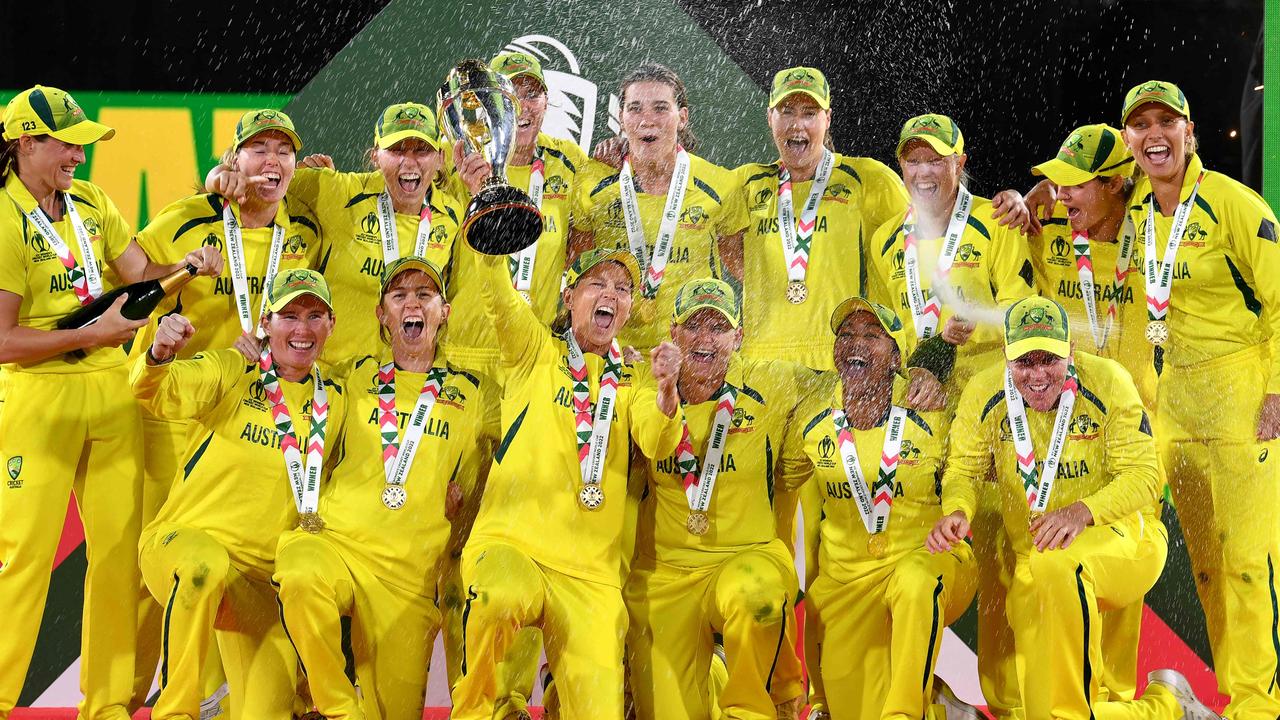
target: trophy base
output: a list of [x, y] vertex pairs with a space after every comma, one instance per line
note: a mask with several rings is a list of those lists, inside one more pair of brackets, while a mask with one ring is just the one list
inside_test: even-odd
[[488, 255], [507, 255], [521, 250], [535, 243], [543, 231], [542, 215], [526, 193], [510, 185], [494, 185], [481, 189], [468, 206], [462, 228], [462, 235], [473, 250]]

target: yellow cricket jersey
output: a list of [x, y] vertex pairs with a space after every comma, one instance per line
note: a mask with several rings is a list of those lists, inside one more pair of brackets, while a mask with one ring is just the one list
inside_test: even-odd
[[[1047, 510], [1057, 510], [1080, 500], [1088, 506], [1097, 526], [1126, 520], [1152, 507], [1159, 500], [1162, 484], [1157, 468], [1156, 451], [1149, 420], [1131, 378], [1122, 366], [1111, 360], [1081, 353], [1074, 356], [1080, 386]], [[953, 437], [942, 484], [942, 510], [945, 515], [960, 509], [973, 518], [977, 501], [976, 483], [985, 482], [994, 465], [995, 482], [999, 483], [1004, 524], [1015, 550], [1024, 554], [1032, 550], [1026, 494], [1019, 474], [1004, 392], [1004, 364], [991, 367], [974, 376], [963, 393], [952, 426], [965, 429]], [[1027, 406], [1026, 410], [1039, 470], [1048, 450], [1057, 409], [1041, 413]]]
[[[52, 247], [26, 215], [39, 204], [13, 171], [5, 180], [0, 201], [0, 289], [22, 297], [17, 319], [18, 325], [41, 330], [55, 330], [57, 321], [81, 307], [65, 267]], [[97, 185], [74, 179], [69, 193], [87, 232], [100, 272], [107, 263], [113, 262], [129, 247], [130, 229], [108, 196]], [[117, 366], [124, 362], [125, 354], [120, 348], [86, 349], [83, 359], [69, 354], [29, 363], [8, 363], [0, 367], [5, 372], [76, 373]], [[61, 221], [50, 223], [71, 252], [80, 268], [84, 266], [77, 237], [69, 215], [65, 213]], [[110, 272], [103, 276], [103, 292], [111, 289]]]
[[[744, 182], [742, 190], [750, 221], [744, 239], [743, 317], [746, 330], [742, 351], [745, 356], [790, 360], [820, 371], [833, 368], [827, 321], [841, 300], [864, 293], [864, 248], [877, 228], [905, 212], [909, 199], [896, 172], [874, 159], [836, 154], [831, 176], [818, 208], [806, 277], [808, 296], [804, 303], [792, 304], [786, 298], [788, 271], [778, 227], [778, 163], [744, 165], [736, 171]], [[812, 188], [812, 181], [792, 182], [792, 203], [798, 218]]]
[[[1201, 184], [1176, 256], [1167, 321], [1171, 338], [1163, 347], [1163, 362], [1182, 367], [1196, 364], [1264, 343], [1272, 343], [1272, 358], [1277, 357], [1275, 344], [1280, 341], [1280, 250], [1277, 244], [1276, 216], [1263, 199], [1250, 188], [1220, 173], [1207, 171]], [[1145, 233], [1150, 180], [1144, 177], [1133, 191], [1130, 210], [1140, 241], [1137, 251], [1145, 258], [1141, 241]], [[1186, 201], [1204, 165], [1198, 155], [1188, 163], [1179, 202]], [[1173, 223], [1173, 210], [1165, 217], [1156, 209], [1156, 246], [1162, 254]], [[1280, 393], [1280, 363], [1273, 362], [1266, 393]]]
[[[993, 315], [1000, 313], [1012, 302], [1033, 294], [1033, 271], [1024, 240], [1016, 230], [1001, 226], [992, 218], [991, 200], [974, 196], [969, 221], [955, 254], [949, 278], [952, 291], [961, 302], [973, 304]], [[908, 298], [904, 264], [903, 212], [876, 230], [868, 248], [867, 277], [867, 297], [895, 310], [910, 333], [916, 334], [912, 310]], [[998, 321], [994, 323], [979, 323], [967, 343], [958, 348], [956, 365], [949, 386], [961, 389], [969, 377], [1001, 359], [1002, 337]], [[919, 248], [921, 288], [930, 288], [944, 238], [921, 239]], [[945, 297], [937, 330], [940, 334], [948, 318], [964, 312], [950, 305]]]
[[[793, 363], [744, 359], [734, 354], [724, 380], [738, 390], [733, 415], [707, 515], [711, 521], [709, 533], [700, 536], [690, 533], [686, 525], [690, 511], [675, 452], [647, 459], [648, 496], [641, 507], [640, 531], [637, 543], [639, 556], [681, 567], [695, 568], [718, 564], [736, 552], [765, 545], [777, 537], [772, 506], [775, 485], [786, 487], [798, 484], [788, 474], [794, 471], [794, 463], [786, 463], [788, 428], [808, 376], [814, 373]], [[694, 452], [701, 469], [716, 413], [717, 401], [713, 399], [694, 405], [684, 405]]]
[[[264, 393], [257, 364], [248, 362], [234, 349], [212, 351], [158, 366], [148, 366], [142, 358], [135, 359], [131, 374], [132, 390], [145, 410], [162, 419], [190, 422], [186, 446], [180, 458], [180, 473], [171, 486], [167, 500], [151, 525], [172, 523], [204, 530], [227, 549], [233, 563], [259, 580], [270, 580], [278, 535], [296, 526], [298, 518], [293, 492], [284, 463], [271, 406]], [[279, 379], [305, 459], [305, 445], [310, 427], [314, 383], [311, 376], [300, 383]], [[336, 458], [334, 448], [342, 446], [347, 407], [343, 386], [324, 376], [329, 406], [325, 450], [326, 470], [331, 469]]]
[[[445, 554], [451, 531], [451, 521], [445, 517], [446, 488], [451, 480], [469, 486], [487, 473], [499, 431], [498, 394], [495, 381], [456, 367], [440, 357], [448, 371], [424, 430], [405, 484], [407, 503], [398, 510], [388, 509], [381, 500], [386, 481], [379, 421], [379, 365], [388, 359], [363, 356], [334, 369], [346, 391], [349, 419], [340, 445], [335, 447], [335, 467], [321, 494], [319, 509], [330, 538], [349, 552], [368, 561], [371, 572], [389, 583], [426, 597], [434, 596], [438, 563]], [[427, 374], [397, 370], [394, 380], [401, 446]]]
[[1100, 326], [1105, 326], [1108, 307], [1114, 298], [1117, 308], [1117, 316], [1104, 346], [1099, 348], [1090, 327], [1072, 243], [1072, 231], [1063, 207], [1059, 205], [1054, 217], [1042, 222], [1043, 232], [1037, 236], [1028, 236], [1028, 246], [1035, 274], [1035, 283], [1041, 294], [1058, 302], [1066, 309], [1077, 352], [1086, 352], [1117, 361], [1128, 371], [1134, 380], [1145, 407], [1154, 410], [1156, 395], [1156, 375], [1153, 363], [1153, 346], [1144, 338], [1147, 319], [1144, 296], [1143, 270], [1139, 262], [1141, 238], [1137, 238], [1130, 258], [1129, 273], [1120, 292], [1116, 293], [1112, 287], [1120, 243], [1090, 241], [1090, 256], [1094, 270], [1094, 298]]
[[[873, 558], [868, 551], [869, 535], [859, 511], [856, 497], [845, 472], [832, 411], [843, 407], [842, 389], [833, 377], [831, 391], [807, 401], [794, 426], [802, 439], [805, 464], [809, 481], [817, 483], [822, 500], [819, 549], [819, 565], [823, 573], [840, 582], [849, 582], [894, 562], [923, 545], [924, 539], [941, 515], [940, 480], [946, 454], [950, 417], [944, 412], [920, 412], [908, 409], [895, 479], [893, 498], [887, 529], [888, 553], [884, 558]], [[862, 430], [851, 428], [863, 477], [873, 484], [878, 475], [887, 426], [888, 415], [878, 427]], [[900, 403], [905, 394], [906, 382], [900, 378], [895, 384], [894, 396]]]
[[[186, 255], [202, 246], [213, 246], [223, 254], [224, 262], [222, 274], [216, 278], [200, 276], [193, 279], [176, 294], [165, 298], [153, 314], [151, 323], [140, 331], [131, 349], [133, 356], [141, 356], [152, 342], [159, 316], [177, 312], [188, 318], [197, 331], [180, 353], [179, 358], [188, 358], [199, 352], [229, 348], [242, 333], [236, 302], [222, 216], [222, 197], [211, 194], [198, 194], [174, 202], [161, 211], [135, 238], [155, 263], [168, 264], [180, 262]], [[314, 216], [286, 200], [279, 205], [274, 222], [286, 227], [278, 273], [295, 268], [315, 268], [319, 260], [320, 234]], [[242, 229], [251, 316], [257, 319], [272, 240], [273, 225], [261, 228]], [[236, 218], [240, 217], [238, 206], [232, 203]]]
[[[331, 290], [335, 315], [341, 318], [325, 346], [324, 362], [335, 364], [365, 353], [378, 344], [379, 328], [374, 311], [379, 299], [379, 290], [384, 261], [377, 199], [386, 189], [383, 175], [379, 171], [357, 173], [311, 168], [299, 168], [289, 186], [289, 196], [314, 210], [322, 235], [317, 269], [325, 275]], [[446, 266], [463, 217], [463, 208], [453, 196], [433, 184], [428, 195], [432, 226], [427, 243], [426, 258], [442, 269]], [[395, 213], [397, 236], [401, 256], [413, 254], [418, 233], [419, 215]]]
[[[545, 165], [542, 203], [543, 231], [537, 243], [530, 294], [535, 315], [546, 327], [552, 323], [561, 305], [561, 281], [566, 264], [570, 216], [578, 174], [587, 163], [587, 156], [575, 142], [539, 133], [537, 143]], [[497, 368], [499, 363], [498, 342], [491, 323], [486, 315], [479, 284], [487, 274], [477, 266], [478, 258], [474, 252], [460, 250], [453, 253], [449, 269], [450, 299], [454, 304], [446, 333], [451, 356], [459, 364], [488, 372]], [[526, 192], [529, 187], [531, 166], [508, 166], [507, 174], [510, 184]], [[458, 182], [462, 197], [468, 197], [465, 187]]]
[[[642, 299], [638, 287], [631, 317], [618, 342], [645, 352], [668, 339], [676, 289], [695, 278], [724, 276], [716, 238], [743, 232], [749, 223], [739, 186], [741, 182], [735, 173], [690, 153], [690, 174], [663, 281], [654, 300]], [[630, 249], [620, 194], [618, 169], [591, 160], [575, 194], [573, 225], [575, 229], [592, 234], [595, 247]], [[657, 238], [666, 200], [666, 194], [647, 194], [637, 186], [637, 203], [650, 257]], [[653, 305], [651, 318], [645, 316], [644, 304]]]
[[[496, 326], [505, 381], [501, 409], [502, 436], [469, 543], [497, 540], [522, 549], [534, 560], [559, 572], [620, 588], [622, 580], [622, 551], [629, 461], [633, 441], [643, 455], [664, 457], [673, 452], [681, 437], [681, 412], [669, 419], [657, 408], [657, 386], [645, 365], [624, 365], [620, 377], [601, 482], [606, 501], [601, 508], [593, 512], [580, 508], [577, 497], [582, 486], [573, 412], [573, 386], [565, 340], [552, 335], [506, 280], [506, 267], [502, 260], [481, 265], [489, 271], [490, 282], [482, 284], [490, 319]], [[604, 359], [588, 352], [585, 356], [591, 398], [598, 398]]]

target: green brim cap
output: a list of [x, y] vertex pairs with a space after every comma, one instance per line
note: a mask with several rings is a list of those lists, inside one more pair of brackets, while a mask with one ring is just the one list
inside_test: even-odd
[[235, 128], [234, 141], [234, 148], [238, 150], [243, 145], [255, 136], [263, 132], [273, 130], [281, 132], [288, 136], [293, 144], [295, 153], [300, 152], [302, 148], [302, 143], [290, 118], [282, 111], [273, 109], [250, 110], [242, 115]]
[[736, 330], [740, 325], [740, 314], [734, 290], [727, 282], [713, 278], [701, 278], [688, 281], [678, 290], [675, 300], [673, 317], [674, 323], [681, 324], [687, 321], [698, 311], [704, 309], [711, 309], [723, 315]]
[[88, 145], [101, 140], [109, 140], [115, 135], [115, 129], [88, 119], [84, 112], [71, 95], [59, 89], [37, 85], [13, 97], [5, 108], [3, 140], [14, 140], [24, 135], [49, 135], [59, 140], [75, 145]]
[[964, 154], [964, 139], [960, 130], [953, 120], [946, 116], [938, 114], [926, 114], [912, 118], [903, 126], [897, 146], [896, 155], [900, 157], [905, 146], [912, 140], [922, 140], [931, 146], [935, 151], [944, 156]]
[[830, 90], [829, 85], [823, 73], [815, 68], [807, 67], [794, 67], [782, 70], [775, 74], [770, 92], [769, 107], [774, 108], [787, 97], [794, 93], [802, 93], [814, 99], [822, 109], [830, 109]]
[[631, 278], [633, 286], [633, 293], [640, 280], [640, 273], [637, 261], [630, 251], [618, 248], [596, 248], [582, 253], [574, 261], [566, 272], [565, 277], [566, 287], [573, 287], [590, 270], [603, 262], [612, 261], [619, 263], [627, 270]]
[[490, 63], [490, 68], [514, 82], [516, 77], [524, 75], [534, 78], [545, 88], [547, 87], [540, 62], [530, 54], [517, 51], [505, 51], [493, 57]]
[[1097, 177], [1129, 176], [1133, 169], [1133, 158], [1122, 139], [1120, 131], [1105, 124], [1085, 125], [1073, 131], [1061, 147], [1056, 157], [1033, 167], [1032, 174], [1045, 176], [1052, 182], [1061, 186], [1076, 186]]
[[311, 269], [294, 269], [279, 273], [274, 278], [268, 290], [268, 310], [272, 312], [280, 312], [292, 301], [303, 295], [312, 295], [319, 298], [332, 312], [333, 308], [329, 287], [323, 275]]
[[447, 302], [447, 294], [440, 270], [435, 264], [419, 256], [404, 256], [385, 266], [381, 278], [379, 296], [384, 295], [394, 279], [400, 274], [412, 270], [417, 270], [426, 274], [435, 284], [442, 298]]
[[1137, 108], [1144, 104], [1152, 102], [1161, 104], [1190, 120], [1189, 104], [1183, 92], [1175, 84], [1165, 81], [1152, 80], [1141, 84], [1130, 89], [1125, 98], [1122, 115], [1122, 124], [1126, 124], [1129, 117]]
[[418, 103], [407, 102], [392, 105], [386, 108], [375, 125], [374, 143], [378, 148], [387, 149], [408, 138], [421, 139], [437, 150], [441, 149], [440, 133], [434, 112], [426, 106]]
[[1065, 309], [1055, 301], [1041, 296], [1031, 296], [1015, 302], [1005, 313], [1004, 327], [1005, 357], [1011, 361], [1033, 351], [1044, 350], [1064, 359], [1070, 355], [1070, 331], [1068, 319]]

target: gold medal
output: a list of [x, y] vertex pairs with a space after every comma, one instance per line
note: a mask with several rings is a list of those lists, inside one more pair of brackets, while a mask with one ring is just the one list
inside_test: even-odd
[[1030, 531], [1030, 526], [1046, 514], [1042, 511], [1033, 511], [1035, 510], [1029, 512], [1029, 533]]
[[1169, 331], [1167, 323], [1162, 320], [1153, 320], [1148, 323], [1145, 332], [1145, 336], [1148, 341], [1154, 345], [1160, 346], [1167, 342], [1169, 338]]
[[581, 489], [579, 495], [579, 503], [582, 508], [588, 511], [594, 511], [598, 510], [602, 507], [604, 500], [604, 494], [599, 484], [586, 484]]
[[804, 281], [797, 280], [793, 280], [788, 283], [786, 290], [786, 299], [793, 304], [800, 304], [806, 301], [808, 295], [807, 286]]
[[525, 302], [527, 304], [532, 305], [532, 299], [529, 291], [525, 290], [518, 290], [518, 292], [521, 297]]
[[633, 313], [640, 323], [644, 325], [649, 325], [656, 319], [656, 300], [647, 298], [640, 298], [635, 303], [633, 309]]
[[867, 546], [868, 552], [873, 558], [880, 559], [884, 558], [888, 554], [889, 544], [887, 536], [883, 531], [869, 536]]
[[400, 509], [405, 505], [407, 498], [407, 494], [403, 486], [394, 484], [387, 484], [385, 487], [381, 497], [384, 506], [391, 510], [396, 510]]
[[690, 533], [696, 536], [701, 536], [707, 533], [710, 525], [708, 516], [705, 512], [697, 511], [693, 511], [689, 513], [687, 520], [687, 528]]
[[323, 530], [325, 526], [324, 522], [317, 512], [304, 512], [299, 515], [298, 527], [307, 532], [313, 534], [317, 534]]

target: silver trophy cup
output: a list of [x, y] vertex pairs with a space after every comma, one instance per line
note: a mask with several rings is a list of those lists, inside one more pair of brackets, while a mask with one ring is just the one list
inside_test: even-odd
[[490, 255], [504, 255], [519, 251], [536, 242], [542, 231], [542, 215], [525, 192], [510, 185], [506, 178], [506, 169], [515, 147], [518, 104], [512, 83], [480, 60], [465, 60], [452, 70], [438, 92], [438, 117], [451, 143], [462, 139], [463, 155], [480, 154], [493, 170], [468, 206], [462, 228], [463, 238], [475, 251]]

